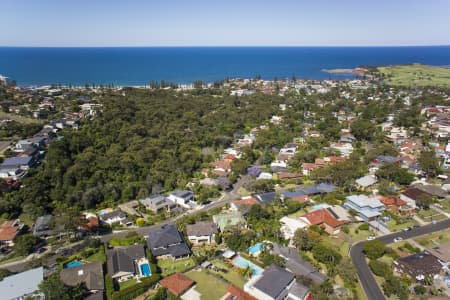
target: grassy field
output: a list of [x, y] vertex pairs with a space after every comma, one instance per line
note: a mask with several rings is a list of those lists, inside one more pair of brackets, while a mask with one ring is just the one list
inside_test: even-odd
[[354, 224], [350, 226], [348, 235], [352, 240], [354, 242], [365, 240], [366, 240], [368, 236], [372, 234], [372, 232], [368, 230], [359, 230], [358, 228], [359, 224]]
[[227, 271], [226, 273], [222, 272], [218, 272], [211, 270], [210, 271], [210, 272], [221, 276], [226, 280], [231, 283], [240, 288], [244, 288], [243, 287], [247, 280], [233, 269], [228, 267], [226, 264], [218, 260], [215, 260], [211, 263], [218, 267], [222, 269], [226, 269]]
[[427, 222], [429, 222], [433, 220], [437, 221], [442, 220], [446, 218], [446, 216], [431, 208], [427, 210], [420, 210], [417, 214], [418, 217]]
[[163, 276], [167, 276], [174, 273], [178, 272], [182, 272], [196, 265], [192, 258], [185, 258], [187, 259], [183, 259], [175, 261], [171, 259], [166, 259], [158, 260], [157, 264], [160, 269], [161, 269], [162, 275]]
[[378, 69], [384, 76], [386, 82], [392, 85], [403, 86], [443, 86], [450, 87], [450, 68], [430, 66], [418, 64], [414, 64], [412, 65], [399, 65], [382, 67], [378, 67]]
[[99, 251], [86, 258], [86, 261], [89, 262], [106, 262], [106, 256], [104, 252], [103, 251]]
[[419, 237], [415, 239], [414, 240], [421, 245], [428, 248], [436, 246], [443, 243], [450, 242], [450, 229], [446, 229], [446, 230], [441, 231], [426, 235]]
[[196, 282], [195, 290], [201, 294], [201, 299], [204, 300], [215, 299], [219, 299], [226, 294], [227, 284], [223, 281], [210, 274], [206, 273], [206, 271], [201, 271], [193, 270], [185, 274], [185, 275]]
[[12, 113], [6, 113], [2, 111], [0, 111], [0, 120], [3, 120], [8, 119], [13, 120], [17, 122], [27, 124], [36, 123], [38, 124], [43, 122], [36, 119], [19, 115]]
[[407, 222], [399, 224], [397, 224], [395, 220], [392, 219], [391, 221], [387, 222], [388, 228], [390, 231], [394, 232], [399, 231], [407, 227], [411, 227], [418, 224], [417, 223], [417, 222], [413, 220], [408, 220]]
[[119, 289], [122, 290], [129, 287], [134, 285], [138, 283], [136, 279], [132, 278], [134, 279], [132, 279], [125, 281], [119, 283]]

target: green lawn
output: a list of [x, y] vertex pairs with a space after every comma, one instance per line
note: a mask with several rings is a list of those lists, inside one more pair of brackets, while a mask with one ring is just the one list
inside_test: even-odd
[[185, 274], [185, 275], [196, 282], [195, 290], [201, 293], [201, 300], [210, 300], [219, 299], [225, 295], [228, 284], [203, 270], [201, 271], [193, 270]]
[[416, 64], [411, 65], [399, 65], [383, 67], [378, 67], [378, 69], [385, 77], [385, 79], [389, 84], [403, 86], [450, 86], [450, 69], [448, 68], [431, 66]]
[[104, 252], [103, 251], [99, 251], [90, 256], [85, 259], [88, 262], [106, 262], [106, 256]]
[[161, 269], [162, 275], [163, 276], [167, 276], [174, 273], [179, 272], [183, 272], [188, 269], [196, 265], [193, 259], [191, 258], [187, 258], [179, 260], [165, 259], [158, 260], [157, 264], [160, 269]]
[[411, 227], [418, 224], [415, 220], [409, 220], [403, 223], [399, 224], [393, 219], [391, 221], [387, 222], [388, 228], [390, 231], [394, 232], [399, 231], [407, 227]]
[[288, 216], [288, 217], [295, 218], [299, 217], [307, 213], [306, 209], [301, 209], [296, 212], [289, 215]]
[[450, 199], [445, 199], [441, 201], [439, 201], [440, 206], [441, 204], [442, 206], [442, 210], [448, 213], [450, 213]]
[[341, 255], [346, 256], [348, 255], [349, 247], [350, 246], [349, 243], [338, 238], [330, 236], [325, 239], [329, 244], [333, 246], [334, 250], [335, 249], [340, 251]]
[[450, 242], [450, 229], [446, 229], [446, 230], [441, 231], [415, 238], [414, 240], [421, 245], [427, 248], [436, 246], [443, 243]]
[[211, 270], [209, 271], [212, 273], [222, 276], [224, 279], [238, 287], [242, 289], [244, 285], [247, 281], [245, 278], [238, 273], [223, 262], [219, 260], [215, 260], [211, 263], [218, 267], [222, 269], [226, 269], [227, 273], [222, 272], [218, 272]]
[[361, 224], [352, 224], [354, 225], [350, 225], [349, 232], [347, 235], [355, 242], [359, 241], [366, 240], [368, 236], [372, 234], [372, 232], [368, 230], [359, 230], [358, 227]]
[[138, 283], [136, 279], [129, 279], [131, 280], [124, 281], [119, 283], [119, 289], [121, 290], [129, 287], [134, 285]]
[[244, 188], [242, 187], [238, 189], [238, 194], [242, 196], [247, 196], [251, 195], [251, 192], [250, 192]]
[[427, 210], [420, 210], [417, 214], [418, 217], [427, 222], [429, 222], [433, 220], [437, 221], [442, 220], [446, 218], [446, 216], [431, 208]]

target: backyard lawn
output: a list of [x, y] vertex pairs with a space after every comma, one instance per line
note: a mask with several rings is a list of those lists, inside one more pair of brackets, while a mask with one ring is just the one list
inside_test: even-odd
[[213, 270], [210, 270], [210, 272], [221, 276], [226, 280], [238, 287], [242, 289], [244, 285], [247, 281], [245, 278], [238, 273], [223, 262], [219, 260], [215, 260], [211, 263], [218, 267], [222, 269], [226, 269], [227, 271], [226, 273], [222, 272], [217, 272]]
[[206, 271], [202, 271], [192, 270], [185, 274], [188, 277], [196, 282], [195, 290], [201, 294], [201, 300], [219, 299], [226, 294], [226, 288], [229, 285], [222, 280], [210, 274], [206, 273]]
[[367, 230], [362, 230], [358, 229], [359, 224], [355, 224], [350, 226], [348, 235], [352, 240], [354, 242], [365, 240], [366, 240], [369, 235], [373, 234], [371, 231]]
[[184, 258], [186, 259], [177, 260], [175, 261], [171, 259], [164, 259], [158, 260], [157, 264], [160, 269], [161, 269], [162, 275], [163, 276], [167, 276], [174, 273], [179, 272], [183, 272], [188, 269], [196, 265], [193, 259], [191, 258]]
[[106, 256], [104, 252], [103, 251], [99, 251], [86, 258], [86, 261], [89, 262], [106, 262]]
[[134, 285], [137, 284], [137, 280], [133, 278], [134, 279], [132, 279], [125, 281], [119, 283], [120, 290], [122, 290], [129, 287]]
[[301, 209], [296, 212], [289, 215], [288, 216], [288, 217], [295, 218], [299, 217], [307, 213], [306, 209]]

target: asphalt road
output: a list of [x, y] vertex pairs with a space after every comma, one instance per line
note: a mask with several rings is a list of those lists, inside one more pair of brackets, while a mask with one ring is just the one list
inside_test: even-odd
[[[356, 267], [359, 278], [368, 300], [377, 300], [386, 299], [383, 293], [372, 274], [368, 265], [367, 265], [363, 251], [365, 240], [352, 246], [350, 253], [354, 266]], [[446, 219], [434, 224], [430, 224], [404, 232], [402, 231], [383, 236], [375, 239], [387, 244], [393, 243], [395, 238], [402, 237], [404, 240], [442, 230], [450, 228], [450, 219]]]

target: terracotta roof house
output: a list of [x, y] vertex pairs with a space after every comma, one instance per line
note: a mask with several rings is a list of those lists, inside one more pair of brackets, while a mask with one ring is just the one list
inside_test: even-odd
[[309, 202], [309, 195], [306, 194], [302, 191], [296, 191], [292, 192], [286, 191], [280, 193], [280, 197], [284, 200], [287, 199], [291, 199], [289, 200], [302, 203], [306, 203]]
[[22, 227], [18, 224], [19, 220], [5, 220], [0, 226], [0, 245], [13, 246], [14, 244], [13, 240], [17, 235], [21, 228]]
[[339, 233], [341, 227], [345, 222], [338, 220], [328, 209], [324, 208], [318, 210], [312, 211], [300, 217], [301, 220], [303, 220], [311, 225], [318, 225], [324, 227], [325, 231], [326, 231], [330, 234], [335, 234]]
[[394, 262], [394, 270], [400, 273], [406, 273], [412, 278], [418, 281], [422, 281], [426, 276], [432, 276], [439, 274], [442, 268], [442, 266], [438, 259], [434, 256], [425, 252], [421, 252], [415, 254], [400, 258]]
[[399, 197], [395, 196], [381, 196], [377, 198], [381, 201], [380, 202], [384, 204], [385, 209], [394, 213], [398, 213], [402, 215], [406, 215], [409, 216], [414, 214], [415, 210], [414, 208], [410, 206], [403, 200]]
[[227, 286], [227, 293], [223, 299], [226, 300], [258, 300], [258, 299], [247, 293], [243, 290], [231, 284]]
[[94, 294], [98, 293], [103, 296], [104, 285], [103, 266], [103, 262], [94, 262], [71, 268], [64, 268], [60, 273], [60, 278], [62, 282], [66, 285], [71, 286], [76, 286], [82, 284], [89, 290], [89, 294]]
[[256, 198], [252, 197], [244, 197], [241, 199], [237, 200], [233, 200], [230, 205], [230, 210], [236, 211], [241, 210], [242, 207], [248, 208], [254, 205], [260, 205], [259, 201]]
[[313, 163], [303, 163], [302, 166], [302, 171], [303, 175], [307, 176], [310, 175], [311, 171], [312, 171], [318, 168], [318, 166], [317, 166]]
[[201, 222], [197, 222], [196, 224], [186, 225], [186, 234], [190, 242], [194, 245], [208, 244], [215, 243], [215, 239], [214, 238], [218, 231], [216, 224], [210, 221], [205, 221]]
[[179, 297], [192, 287], [195, 283], [194, 281], [190, 279], [186, 276], [180, 273], [176, 273], [174, 274], [169, 276], [159, 281], [159, 284], [164, 287], [172, 294], [177, 297]]
[[153, 255], [157, 258], [162, 257], [168, 257], [176, 259], [188, 256], [192, 253], [186, 244], [184, 239], [181, 233], [177, 229], [175, 225], [171, 224], [167, 224], [155, 229], [150, 231], [148, 235], [147, 242], [148, 247]]

